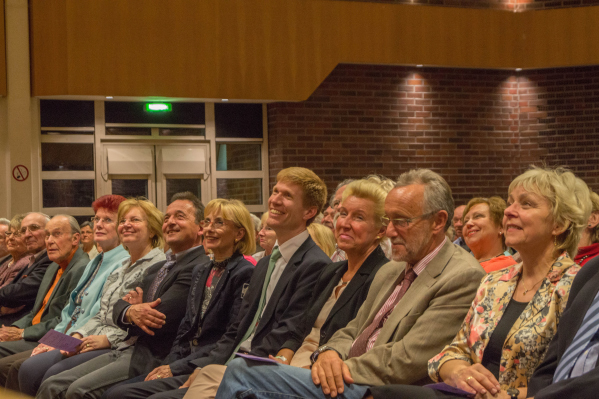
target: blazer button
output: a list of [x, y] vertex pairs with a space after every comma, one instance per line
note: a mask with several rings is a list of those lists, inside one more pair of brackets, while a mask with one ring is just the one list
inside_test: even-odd
[[193, 345], [194, 346], [198, 346], [198, 341], [199, 340], [195, 339], [192, 341]]

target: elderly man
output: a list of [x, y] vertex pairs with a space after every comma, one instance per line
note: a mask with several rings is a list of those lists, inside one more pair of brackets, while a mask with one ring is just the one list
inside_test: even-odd
[[48, 267], [40, 286], [33, 309], [24, 317], [16, 322], [11, 326], [0, 328], [0, 383], [4, 384], [5, 374], [12, 363], [24, 356], [21, 352], [27, 352], [27, 357], [38, 344], [38, 340], [59, 323], [62, 309], [68, 302], [70, 293], [76, 286], [89, 260], [88, 256], [79, 248], [80, 231], [78, 223], [72, 216], [62, 215], [56, 215], [45, 225], [45, 239], [48, 256], [52, 263]]
[[35, 212], [31, 212], [25, 216], [21, 223], [21, 229], [20, 233], [24, 240], [29, 254], [29, 264], [20, 271], [11, 283], [0, 289], [0, 324], [8, 325], [24, 316], [30, 311], [34, 304], [41, 283], [48, 267], [52, 262], [48, 257], [46, 249], [45, 236], [45, 229], [46, 223], [51, 219], [47, 215]]
[[456, 240], [455, 238], [454, 244], [458, 245], [464, 249], [469, 252], [470, 250], [466, 244], [463, 235], [463, 231], [462, 231], [464, 223], [463, 222], [463, 213], [467, 205], [461, 205], [455, 208], [454, 215], [452, 219], [452, 223], [455, 231]]
[[0, 218], [0, 265], [9, 259], [9, 255], [8, 250], [6, 244], [6, 238], [5, 234], [9, 227], [10, 223], [9, 219], [4, 218]]
[[368, 296], [355, 318], [312, 355], [313, 367], [309, 370], [281, 365], [272, 365], [238, 359], [230, 363], [216, 398], [238, 398], [261, 397], [266, 393], [315, 398], [335, 397], [342, 394], [344, 398], [363, 398], [370, 386], [389, 384], [422, 384], [428, 382], [427, 362], [455, 336], [468, 310], [484, 272], [476, 260], [446, 239], [445, 232], [450, 225], [453, 212], [453, 201], [450, 188], [442, 177], [429, 170], [421, 169], [403, 173], [386, 199], [384, 220], [393, 248], [393, 261], [381, 267], [370, 288]]

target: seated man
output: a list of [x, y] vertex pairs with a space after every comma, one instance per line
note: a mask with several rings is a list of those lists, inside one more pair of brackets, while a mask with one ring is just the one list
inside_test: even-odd
[[311, 370], [281, 365], [272, 365], [238, 359], [231, 362], [218, 391], [216, 398], [243, 398], [260, 396], [264, 393], [316, 398], [341, 395], [346, 398], [362, 398], [369, 386], [389, 384], [428, 384], [427, 361], [440, 351], [455, 336], [470, 306], [484, 272], [473, 257], [447, 239], [444, 233], [450, 225], [453, 212], [453, 201], [450, 188], [443, 178], [430, 170], [420, 169], [401, 174], [395, 188], [388, 194], [385, 203], [387, 234], [393, 245], [393, 260], [380, 269], [371, 285], [367, 298], [355, 318], [312, 354], [313, 365]]
[[25, 243], [29, 255], [29, 264], [20, 271], [10, 284], [0, 289], [0, 325], [9, 325], [26, 315], [31, 310], [34, 305], [39, 288], [48, 267], [52, 262], [48, 257], [46, 250], [45, 237], [45, 227], [50, 218], [44, 214], [33, 212], [26, 215], [21, 222], [21, 236]]
[[289, 330], [299, 329], [303, 314], [311, 297], [317, 277], [330, 260], [310, 237], [307, 228], [326, 201], [326, 186], [318, 176], [308, 169], [293, 167], [281, 171], [277, 176], [277, 182], [268, 201], [269, 209], [268, 225], [277, 233], [277, 241], [271, 255], [260, 260], [255, 269], [243, 299], [239, 315], [209, 353], [196, 352], [194, 359], [178, 366], [178, 371], [173, 377], [119, 386], [109, 391], [106, 396], [110, 399], [159, 397], [164, 398], [181, 398], [188, 391], [178, 387], [189, 388], [202, 368], [211, 365], [221, 366], [213, 369], [214, 375], [197, 377], [199, 383], [205, 378], [217, 379], [224, 373], [225, 365], [237, 351], [250, 352], [260, 356], [275, 355], [287, 339]]
[[596, 257], [587, 263], [578, 273], [571, 287], [568, 303], [558, 326], [557, 332], [549, 346], [544, 360], [536, 370], [529, 382], [527, 394], [528, 398], [543, 399], [564, 399], [568, 398], [585, 399], [596, 399], [599, 386], [599, 369], [597, 365], [599, 350], [599, 259]]
[[37, 341], [60, 322], [62, 309], [69, 302], [69, 295], [75, 288], [89, 260], [88, 256], [79, 247], [79, 226], [77, 222], [72, 216], [62, 215], [56, 215], [46, 225], [45, 232], [46, 236], [45, 240], [49, 259], [53, 262], [49, 266], [41, 283], [34, 306], [30, 313], [10, 326], [0, 328], [0, 361], [0, 383], [3, 387], [6, 383], [6, 374], [11, 364], [15, 361], [30, 355], [32, 350], [38, 345]]

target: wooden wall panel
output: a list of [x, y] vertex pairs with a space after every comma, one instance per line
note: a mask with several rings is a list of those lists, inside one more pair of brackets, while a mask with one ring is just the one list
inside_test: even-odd
[[5, 25], [5, 16], [4, 12], [5, 8], [4, 0], [0, 0], [0, 96], [7, 96], [6, 63], [6, 48]]
[[[422, 64], [444, 66], [486, 68], [548, 67], [562, 65], [599, 64], [599, 41], [586, 41], [589, 36], [598, 36], [599, 24], [590, 23], [599, 19], [599, 7], [585, 7], [582, 14], [575, 9], [543, 11], [538, 13], [551, 13], [552, 24], [545, 28], [536, 12], [514, 14], [505, 11], [315, 0], [132, 0], [124, 2], [109, 0], [82, 1], [78, 0], [31, 0], [32, 70], [34, 95], [96, 95], [250, 99], [295, 101], [306, 99], [338, 63], [399, 64]], [[530, 47], [542, 49], [529, 58]], [[546, 35], [551, 28], [560, 33]], [[550, 41], [563, 37], [571, 39]]]

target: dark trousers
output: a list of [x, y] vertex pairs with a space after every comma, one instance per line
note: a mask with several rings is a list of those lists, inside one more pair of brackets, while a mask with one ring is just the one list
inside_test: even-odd
[[54, 350], [36, 355], [36, 356], [25, 359], [21, 364], [18, 370], [18, 387], [21, 392], [31, 396], [35, 396], [42, 382], [48, 378], [86, 362], [100, 355], [110, 352], [110, 348], [83, 353], [66, 359], [58, 350]]
[[144, 375], [124, 382], [111, 388], [104, 393], [103, 399], [176, 399], [182, 399], [185, 395], [188, 389], [177, 389], [187, 381], [190, 375], [179, 376], [155, 380], [144, 382], [146, 375]]
[[16, 341], [0, 342], [0, 386], [18, 390], [18, 381], [13, 379], [17, 376], [13, 369], [11, 373], [11, 368], [14, 362], [23, 358], [24, 356], [29, 357], [32, 350], [39, 344], [36, 342], [21, 340]]
[[371, 387], [370, 392], [374, 399], [437, 399], [441, 398], [448, 399], [454, 399], [465, 398], [465, 396], [456, 396], [456, 395], [420, 386], [402, 385], [383, 385], [385, 386]]

